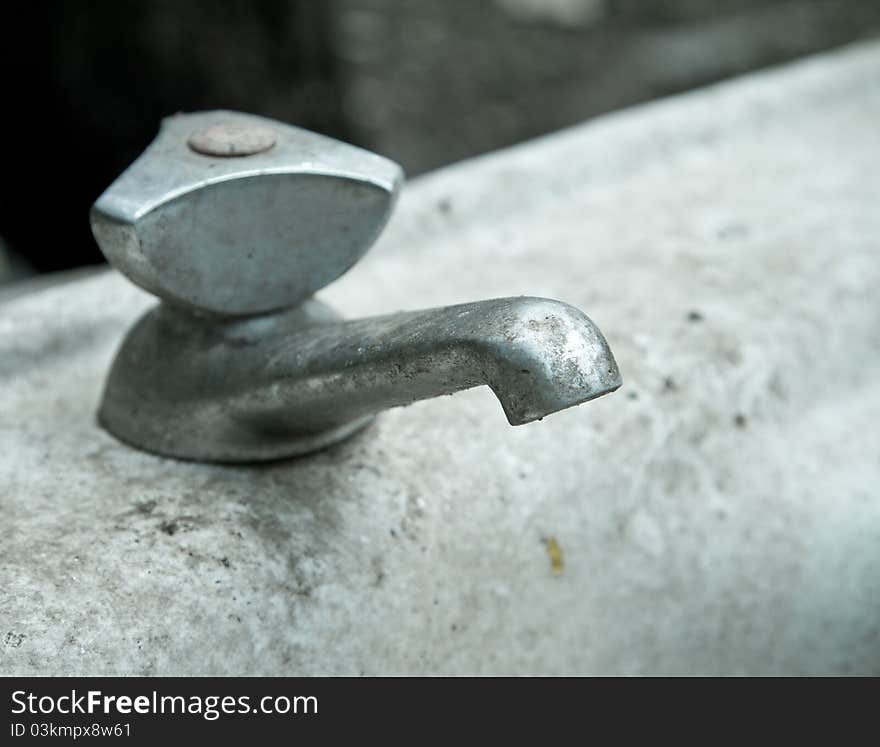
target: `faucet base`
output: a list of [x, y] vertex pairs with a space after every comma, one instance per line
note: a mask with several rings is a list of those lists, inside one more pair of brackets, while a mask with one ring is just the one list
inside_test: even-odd
[[294, 415], [286, 419], [275, 401], [274, 385], [260, 386], [255, 379], [271, 365], [271, 355], [302, 330], [314, 330], [317, 325], [337, 325], [342, 319], [330, 306], [311, 298], [294, 309], [241, 319], [196, 316], [163, 302], [146, 313], [127, 335], [113, 363], [98, 413], [98, 423], [118, 440], [143, 451], [180, 460], [227, 464], [264, 462], [310, 454], [349, 438], [370, 424], [376, 415], [354, 415], [321, 422], [308, 422]]
[[370, 416], [315, 434], [305, 434], [277, 441], [271, 440], [245, 446], [240, 443], [229, 449], [204, 441], [174, 441], [162, 435], [156, 436], [141, 428], [126, 427], [111, 407], [102, 405], [98, 414], [98, 422], [103, 428], [120, 441], [134, 448], [162, 457], [195, 462], [221, 464], [252, 464], [275, 461], [304, 456], [333, 446], [354, 436], [372, 423], [376, 416]]

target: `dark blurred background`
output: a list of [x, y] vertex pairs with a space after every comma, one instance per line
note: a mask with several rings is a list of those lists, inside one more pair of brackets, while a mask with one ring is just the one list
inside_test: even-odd
[[102, 260], [88, 227], [88, 206], [153, 138], [161, 118], [172, 112], [225, 107], [267, 115], [368, 147], [399, 161], [410, 176], [613, 110], [880, 33], [880, 0], [225, 0], [97, 0], [92, 2], [12, 0], [2, 4], [5, 19], [0, 63], [5, 101], [2, 134], [5, 187], [0, 205], [0, 278], [69, 268]]

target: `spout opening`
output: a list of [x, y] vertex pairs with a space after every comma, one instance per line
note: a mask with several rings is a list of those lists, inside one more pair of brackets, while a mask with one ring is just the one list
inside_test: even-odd
[[502, 335], [487, 338], [487, 353], [494, 359], [496, 370], [488, 383], [498, 398], [510, 425], [520, 425], [535, 421], [559, 411], [579, 405], [615, 391], [623, 384], [619, 369], [605, 338], [593, 322], [579, 310], [561, 302], [536, 298], [513, 299], [504, 316]]

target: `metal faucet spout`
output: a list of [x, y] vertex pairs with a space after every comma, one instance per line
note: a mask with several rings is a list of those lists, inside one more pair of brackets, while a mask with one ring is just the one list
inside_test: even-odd
[[359, 431], [379, 411], [486, 384], [499, 399], [510, 424], [520, 425], [613, 391], [621, 385], [619, 370], [603, 335], [587, 316], [570, 305], [546, 299], [522, 297], [497, 299], [421, 311], [345, 321], [320, 302], [311, 299], [292, 311], [243, 319], [201, 318], [163, 303], [147, 314], [131, 332], [111, 369], [99, 418], [104, 425], [124, 440], [151, 451], [195, 460], [229, 462], [262, 460], [307, 453]]
[[[311, 327], [293, 336], [266, 369], [279, 399], [277, 406], [286, 410], [293, 421], [311, 426], [322, 426], [391, 408], [481, 385], [488, 385], [498, 398], [511, 425], [520, 425], [616, 390], [621, 384], [619, 370], [603, 335], [587, 316], [570, 305], [546, 299], [524, 297], [498, 299]], [[251, 413], [255, 403], [251, 401], [244, 408]]]

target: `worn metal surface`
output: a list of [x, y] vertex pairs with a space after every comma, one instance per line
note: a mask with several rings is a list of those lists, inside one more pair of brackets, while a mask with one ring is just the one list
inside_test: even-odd
[[[616, 363], [601, 333], [583, 313], [560, 302], [533, 298], [501, 299], [344, 322], [324, 304], [301, 298], [335, 279], [371, 245], [395, 201], [400, 178], [392, 163], [332, 140], [278, 124], [288, 138], [254, 169], [227, 170], [222, 176], [223, 198], [216, 197], [218, 157], [193, 160], [187, 146], [209, 156], [251, 158], [276, 142], [265, 120], [226, 111], [172, 117], [153, 146], [100, 197], [94, 212], [95, 235], [112, 264], [165, 299], [188, 298], [192, 308], [166, 302], [144, 317], [127, 337], [111, 371], [100, 411], [100, 422], [126, 443], [163, 455], [217, 462], [268, 460], [307, 453], [352, 435], [381, 410], [486, 384], [497, 394], [512, 425], [523, 424], [618, 389], [621, 383]], [[262, 308], [266, 285], [285, 282], [284, 271], [300, 292], [276, 300], [285, 308], [261, 315], [241, 315]], [[350, 188], [353, 173], [361, 183], [384, 185], [383, 198], [377, 203]], [[343, 226], [326, 221], [327, 212], [346, 216]], [[307, 205], [307, 210], [291, 210], [287, 200]], [[314, 188], [316, 172], [329, 192]], [[294, 246], [292, 261], [283, 255], [284, 245]], [[196, 124], [201, 128], [187, 139], [184, 134]], [[226, 259], [218, 268], [213, 258], [219, 253]], [[161, 172], [164, 182], [158, 191], [154, 181]], [[244, 296], [231, 302], [228, 289]]]
[[477, 389], [383, 413], [365, 433], [313, 456], [257, 467], [212, 466], [158, 458], [118, 443], [93, 422], [103, 377], [126, 331], [155, 301], [115, 274], [104, 274], [0, 305], [0, 670], [4, 673], [300, 674], [319, 673], [880, 673], [880, 352], [878, 299], [880, 47], [855, 48], [610, 117], [421, 179], [407, 187], [386, 233], [360, 267], [320, 295], [349, 317], [528, 293], [559, 297], [593, 311], [628, 379], [625, 390], [525, 428], [509, 428], [490, 392]]

